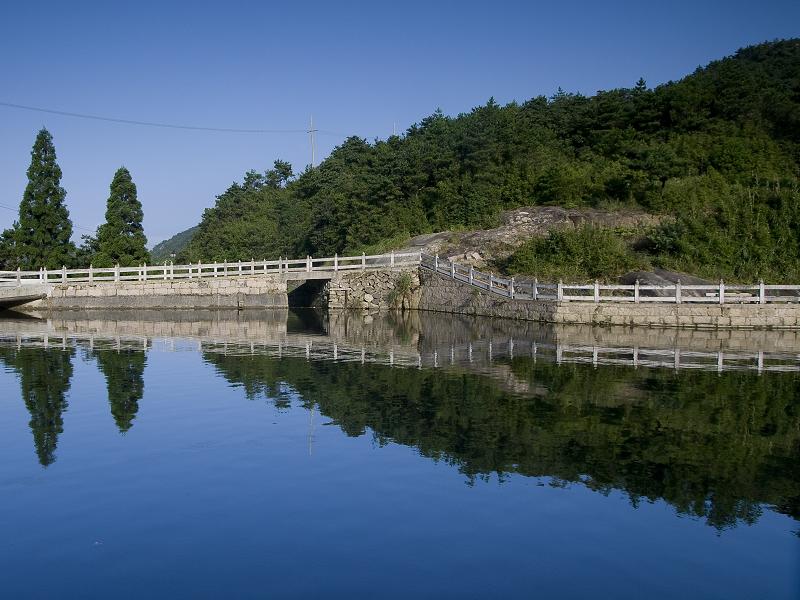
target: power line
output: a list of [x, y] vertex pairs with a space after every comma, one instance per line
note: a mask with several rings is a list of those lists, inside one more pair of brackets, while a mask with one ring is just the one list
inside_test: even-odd
[[[123, 124], [175, 129], [231, 133], [265, 134], [274, 133], [309, 133], [308, 129], [268, 129], [246, 128], [229, 128], [198, 126], [144, 121], [78, 113], [5, 102], [0, 101], [0, 106], [63, 116]], [[338, 137], [349, 137], [356, 134], [319, 129], [315, 131], [322, 135]]]
[[[270, 133], [308, 133], [308, 129], [259, 129], [237, 128], [209, 127], [145, 121], [109, 117], [64, 111], [5, 102], [0, 102], [0, 106], [71, 117], [124, 124], [175, 129], [218, 132], [237, 133], [261, 134]], [[339, 135], [329, 131], [324, 133]]]
[[[72, 225], [73, 229], [77, 229], [85, 231], [94, 234], [95, 230], [76, 225], [73, 223]], [[18, 208], [14, 208], [0, 203], [0, 208], [6, 209], [16, 213], [18, 212]]]

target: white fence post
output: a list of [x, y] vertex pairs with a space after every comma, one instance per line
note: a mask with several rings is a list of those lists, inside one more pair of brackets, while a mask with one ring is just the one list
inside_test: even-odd
[[143, 263], [143, 281], [147, 281], [147, 262]]
[[533, 300], [537, 300], [538, 296], [538, 278], [534, 278], [532, 296], [533, 296]]
[[450, 262], [450, 270], [451, 278], [454, 279], [455, 279], [455, 264], [451, 259]]
[[509, 294], [511, 299], [515, 299], [515, 292], [514, 277], [510, 277], [509, 290]]
[[490, 292], [493, 290], [493, 274], [491, 271], [489, 274], [489, 286], [488, 288]]
[[90, 264], [88, 272], [89, 280], [89, 282], [93, 282], [93, 266]]
[[165, 280], [167, 279], [167, 272], [168, 274], [167, 267], [167, 262], [165, 261], [164, 260], [163, 267], [162, 279]]
[[636, 279], [634, 285], [634, 302], [639, 304], [640, 300], [640, 283], [638, 279]]
[[48, 279], [48, 272], [46, 267], [44, 267], [42, 273], [43, 273], [42, 277], [42, 281], [45, 283], [47, 283]]
[[470, 265], [469, 270], [469, 284], [472, 285], [474, 281], [474, 266], [472, 265]]
[[557, 301], [563, 301], [563, 281], [559, 279], [557, 287]]
[[766, 304], [765, 287], [764, 282], [763, 279], [759, 281], [759, 304]]
[[682, 297], [681, 282], [679, 279], [676, 283], [675, 290], [675, 302], [679, 305], [682, 301]]
[[240, 258], [238, 261], [238, 275], [241, 276], [242, 274], [242, 262]]
[[307, 255], [306, 262], [306, 272], [310, 272], [311, 270], [311, 260], [310, 256]]
[[17, 269], [17, 285], [18, 287], [21, 286], [21, 270], [19, 266]]
[[337, 252], [334, 256], [334, 271], [335, 273], [338, 272], [338, 254]]
[[439, 263], [438, 257], [438, 253], [436, 253], [434, 259], [434, 271], [437, 272], [438, 272], [438, 261]]
[[599, 304], [600, 298], [599, 281], [596, 279], [594, 282], [594, 302]]
[[366, 261], [365, 254], [366, 253], [362, 252], [362, 263], [361, 261], [362, 270], [365, 270], [366, 266]]
[[392, 250], [390, 256], [390, 266], [393, 267], [395, 266], [395, 255], [394, 250]]
[[62, 283], [66, 283], [67, 279], [66, 266], [64, 265], [62, 265]]
[[722, 279], [720, 279], [719, 286], [719, 303], [720, 305], [724, 304], [725, 298], [725, 292], [724, 283]]
[[115, 266], [114, 277], [114, 281], [119, 283], [120, 279], [120, 268], [119, 264], [116, 264]]

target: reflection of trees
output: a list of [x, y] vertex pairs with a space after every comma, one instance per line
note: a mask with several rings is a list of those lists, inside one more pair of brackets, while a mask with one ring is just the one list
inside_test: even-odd
[[243, 357], [206, 354], [206, 358], [230, 381], [243, 386], [249, 396], [274, 393], [283, 381], [298, 391], [306, 403], [316, 403], [322, 413], [336, 421], [348, 435], [362, 435], [369, 428], [380, 443], [392, 441], [416, 447], [424, 456], [454, 464], [471, 478], [513, 472], [531, 476], [548, 476], [559, 482], [580, 482], [601, 493], [616, 489], [627, 492], [633, 503], [663, 498], [681, 513], [696, 516], [719, 528], [756, 521], [765, 502], [800, 520], [800, 378], [793, 374], [772, 374], [688, 372], [534, 363], [528, 359], [515, 359], [509, 366], [518, 378], [527, 380], [534, 391], [525, 396], [508, 393], [486, 376], [442, 370], [395, 369], [383, 366], [320, 362], [252, 356]]
[[46, 467], [54, 462], [58, 436], [63, 430], [63, 419], [62, 414], [67, 408], [67, 395], [73, 370], [72, 361], [74, 349], [14, 348], [0, 348], [0, 361], [17, 373], [20, 379], [21, 393], [27, 409], [32, 417], [29, 423], [33, 435], [36, 451], [40, 464]]
[[117, 351], [109, 350], [98, 351], [94, 353], [99, 368], [106, 379], [108, 398], [112, 414], [119, 431], [124, 433], [129, 430], [138, 410], [138, 403], [144, 395], [144, 382], [143, 375], [146, 364], [146, 352], [129, 349], [122, 349]]

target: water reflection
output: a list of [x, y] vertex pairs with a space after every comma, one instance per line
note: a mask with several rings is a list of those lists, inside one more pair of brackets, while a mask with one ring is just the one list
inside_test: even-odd
[[496, 474], [501, 479], [511, 474], [547, 478], [555, 485], [580, 484], [600, 493], [622, 490], [633, 504], [664, 499], [679, 513], [698, 518], [719, 529], [757, 521], [765, 505], [800, 520], [800, 376], [796, 373], [800, 342], [796, 332], [716, 332], [573, 328], [429, 314], [371, 316], [347, 313], [263, 313], [177, 313], [54, 315], [43, 321], [0, 321], [0, 360], [19, 375], [41, 464], [52, 463], [70, 381], [75, 346], [85, 347], [105, 377], [111, 411], [120, 432], [130, 430], [144, 392], [145, 350], [200, 351], [204, 361], [252, 400], [263, 399], [281, 409], [297, 402], [324, 415], [350, 436], [372, 435], [378, 444], [394, 442], [416, 448], [421, 455], [453, 465], [471, 482]]
[[31, 418], [29, 423], [39, 464], [46, 467], [55, 461], [58, 437], [63, 431], [63, 414], [68, 406], [67, 397], [73, 372], [72, 360], [75, 353], [74, 347], [61, 348], [0, 347], [0, 362], [19, 376], [21, 395]]
[[111, 413], [120, 432], [127, 432], [131, 427], [138, 410], [138, 404], [144, 393], [144, 371], [146, 364], [146, 355], [144, 351], [127, 348], [114, 351], [94, 351], [93, 355], [100, 370], [105, 376]]

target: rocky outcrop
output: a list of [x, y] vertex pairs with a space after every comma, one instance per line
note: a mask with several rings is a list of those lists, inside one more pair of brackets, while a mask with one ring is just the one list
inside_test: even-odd
[[545, 236], [552, 229], [572, 229], [587, 224], [605, 227], [632, 229], [654, 226], [662, 221], [663, 217], [633, 210], [617, 211], [606, 211], [594, 209], [569, 209], [552, 206], [536, 206], [514, 209], [502, 213], [500, 226], [492, 229], [458, 232], [448, 231], [417, 236], [411, 239], [402, 251], [420, 251], [430, 254], [435, 254], [480, 268], [488, 262], [506, 258], [517, 248], [532, 238]]

